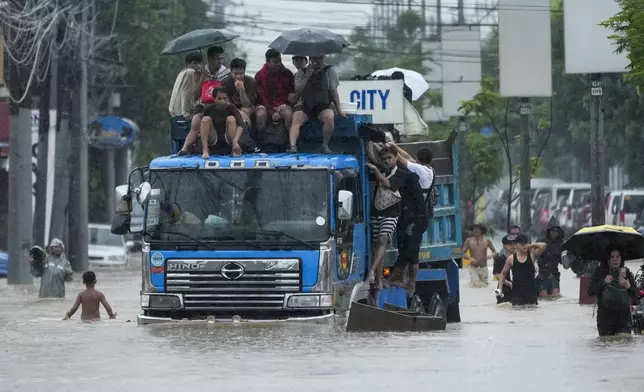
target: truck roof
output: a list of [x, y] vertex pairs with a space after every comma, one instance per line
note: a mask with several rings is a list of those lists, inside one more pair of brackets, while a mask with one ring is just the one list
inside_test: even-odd
[[209, 169], [220, 168], [259, 168], [289, 166], [296, 168], [300, 167], [303, 168], [318, 167], [338, 169], [344, 169], [348, 168], [359, 169], [359, 164], [358, 159], [352, 155], [332, 154], [302, 153], [295, 154], [289, 153], [254, 153], [252, 154], [245, 154], [239, 157], [234, 157], [227, 155], [213, 155], [208, 159], [203, 159], [200, 155], [180, 156], [175, 155], [155, 158], [150, 164], [150, 169], [193, 168], [205, 168]]

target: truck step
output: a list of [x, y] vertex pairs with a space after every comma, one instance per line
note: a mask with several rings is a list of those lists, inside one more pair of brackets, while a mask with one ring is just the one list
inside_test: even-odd
[[389, 331], [393, 332], [422, 331], [438, 331], [446, 329], [446, 319], [412, 312], [408, 310], [396, 311], [387, 309], [402, 309], [399, 307], [394, 307], [387, 305], [386, 309], [382, 309], [372, 306], [356, 302], [352, 302], [346, 329], [347, 332], [384, 332]]

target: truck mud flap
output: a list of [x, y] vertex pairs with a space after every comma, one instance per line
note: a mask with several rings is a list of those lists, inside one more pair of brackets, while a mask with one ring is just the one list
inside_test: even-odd
[[417, 331], [438, 331], [446, 329], [446, 320], [443, 318], [426, 315], [395, 306], [386, 304], [383, 309], [357, 302], [352, 302], [346, 329], [347, 332], [381, 332], [392, 331], [396, 332]]

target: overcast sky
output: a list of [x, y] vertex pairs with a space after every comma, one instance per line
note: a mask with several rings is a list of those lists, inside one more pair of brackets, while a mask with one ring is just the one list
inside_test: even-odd
[[[243, 0], [244, 6], [231, 6], [226, 10], [229, 27], [240, 35], [237, 41], [247, 53], [248, 69], [249, 73], [257, 71], [265, 63], [264, 54], [268, 48], [268, 44], [278, 37], [282, 31], [291, 30], [303, 27], [322, 27], [344, 36], [347, 40], [353, 27], [366, 24], [371, 15], [372, 4], [340, 4], [315, 1], [269, 0]], [[290, 56], [285, 56], [285, 64], [290, 66]]]

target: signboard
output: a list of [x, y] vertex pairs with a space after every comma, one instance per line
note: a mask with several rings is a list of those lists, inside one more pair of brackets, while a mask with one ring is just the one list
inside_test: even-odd
[[614, 42], [607, 37], [615, 32], [599, 25], [620, 11], [620, 3], [614, 0], [593, 0], [591, 6], [589, 0], [566, 0], [563, 2], [564, 20], [565, 71], [568, 74], [617, 73], [626, 73], [628, 64], [627, 53], [616, 54]]
[[128, 119], [112, 116], [103, 116], [97, 118], [91, 122], [89, 129], [89, 143], [94, 147], [102, 149], [105, 148], [121, 148], [130, 145], [136, 140], [136, 136], [138, 132], [138, 127], [135, 123]]
[[440, 54], [438, 56], [442, 71], [441, 79], [442, 83], [442, 93], [443, 115], [449, 117], [464, 115], [460, 109], [463, 101], [471, 100], [481, 90], [481, 35], [480, 26], [443, 26], [442, 31], [442, 38]]
[[552, 97], [551, 27], [550, 20], [550, 0], [499, 0], [499, 50], [500, 94], [504, 97]]
[[404, 123], [403, 88], [403, 80], [368, 80], [366, 81], [342, 81], [338, 88], [340, 102], [349, 102], [357, 104], [357, 114], [368, 114], [372, 115], [374, 124], [395, 124]]

